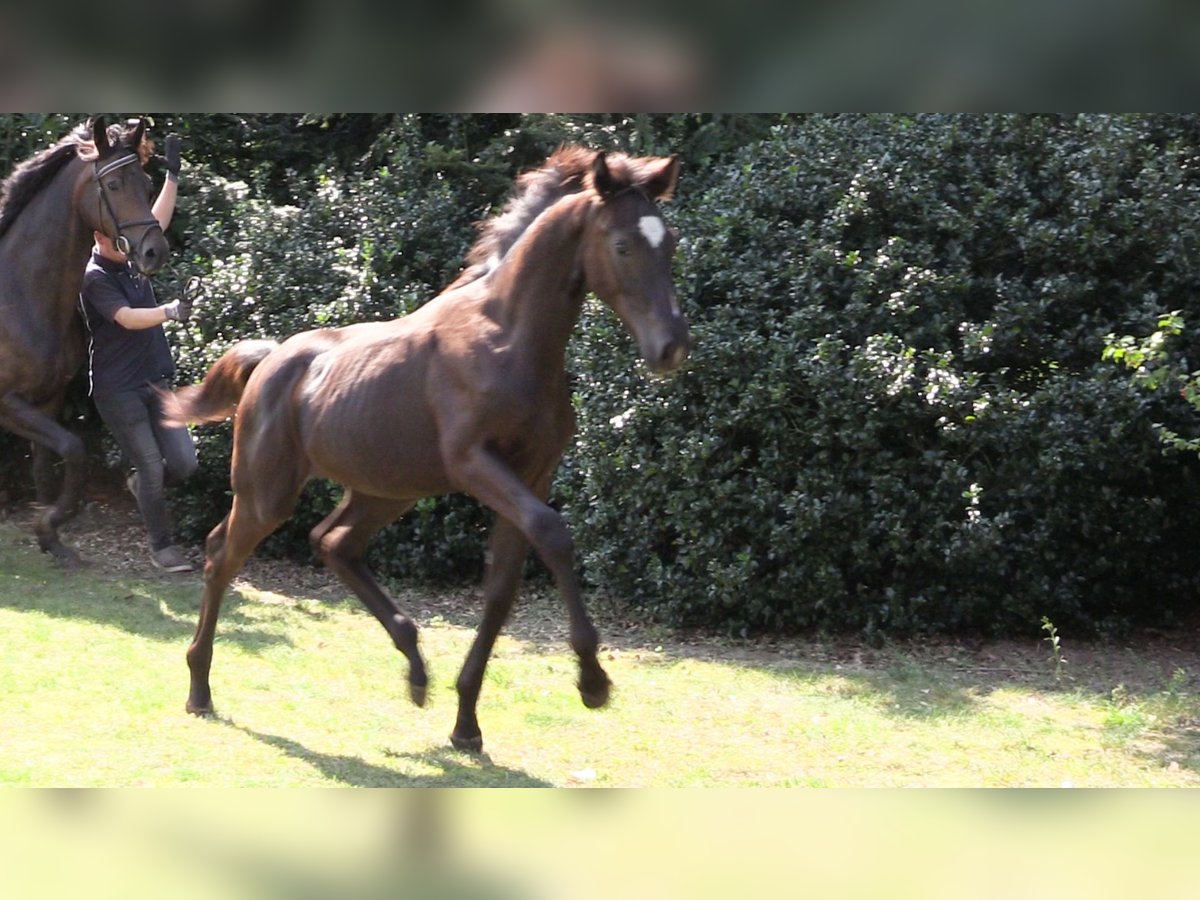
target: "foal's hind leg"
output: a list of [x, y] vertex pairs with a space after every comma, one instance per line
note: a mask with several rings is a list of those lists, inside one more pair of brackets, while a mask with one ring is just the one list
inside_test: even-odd
[[336, 509], [310, 532], [310, 542], [315, 554], [354, 592], [388, 632], [396, 646], [408, 659], [410, 696], [416, 706], [424, 706], [428, 681], [424, 662], [418, 648], [418, 631], [414, 622], [380, 586], [363, 561], [369, 540], [379, 529], [393, 521], [413, 506], [413, 502], [378, 498], [348, 490]]
[[186, 708], [189, 713], [206, 716], [213, 712], [209, 679], [215, 632], [224, 593], [229, 584], [258, 544], [287, 518], [295, 501], [293, 496], [290, 505], [265, 519], [251, 511], [256, 504], [241, 499], [240, 495], [235, 495], [230, 514], [208, 535], [201, 609], [195, 634], [186, 656], [190, 672], [190, 688]]
[[450, 737], [452, 745], [457, 749], [479, 752], [482, 748], [482, 737], [475, 712], [486, 667], [496, 639], [510, 612], [518, 591], [529, 545], [518, 529], [505, 519], [498, 516], [490, 538], [489, 561], [483, 588], [485, 607], [482, 621], [457, 681], [458, 711], [455, 727]]

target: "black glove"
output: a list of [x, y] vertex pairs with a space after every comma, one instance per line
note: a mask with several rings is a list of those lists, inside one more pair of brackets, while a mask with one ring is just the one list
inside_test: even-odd
[[165, 152], [164, 161], [167, 172], [171, 175], [177, 178], [179, 174], [181, 166], [180, 149], [180, 138], [178, 134], [174, 133], [169, 133], [165, 139]]

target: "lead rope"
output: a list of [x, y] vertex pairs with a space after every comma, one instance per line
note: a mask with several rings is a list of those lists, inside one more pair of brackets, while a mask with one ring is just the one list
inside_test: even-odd
[[[175, 286], [175, 292], [178, 298], [192, 304], [194, 310], [195, 303], [204, 297], [206, 289], [201, 275], [193, 274], [185, 279], [169, 260], [164, 266]], [[192, 328], [190, 322], [176, 324], [181, 325], [177, 332], [185, 334], [189, 351], [195, 356], [198, 348], [202, 348], [203, 342], [196, 330]]]

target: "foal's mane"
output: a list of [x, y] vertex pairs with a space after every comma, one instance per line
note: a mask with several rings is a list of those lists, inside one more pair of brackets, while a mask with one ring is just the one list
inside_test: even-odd
[[[18, 216], [50, 181], [74, 158], [95, 159], [96, 150], [89, 121], [80, 124], [58, 142], [20, 163], [0, 185], [0, 238], [4, 235]], [[108, 128], [108, 136], [111, 144], [124, 143], [132, 134], [133, 128], [113, 125]], [[138, 150], [144, 161], [151, 147], [145, 140]]]
[[[575, 145], [563, 145], [553, 152], [540, 167], [521, 173], [515, 181], [515, 191], [499, 214], [476, 224], [480, 235], [466, 256], [466, 266], [451, 286], [458, 287], [482, 277], [494, 268], [538, 216], [565, 196], [592, 189], [592, 166], [599, 151]], [[620, 186], [632, 186], [638, 183], [639, 173], [632, 160], [623, 153], [609, 152], [606, 159], [613, 181]]]

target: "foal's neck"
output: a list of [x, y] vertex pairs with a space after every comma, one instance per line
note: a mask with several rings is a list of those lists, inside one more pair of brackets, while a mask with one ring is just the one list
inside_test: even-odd
[[493, 276], [492, 293], [517, 343], [561, 367], [567, 342], [580, 314], [584, 293], [584, 287], [579, 249], [591, 200], [585, 195], [571, 195], [559, 201], [540, 215], [513, 246]]

